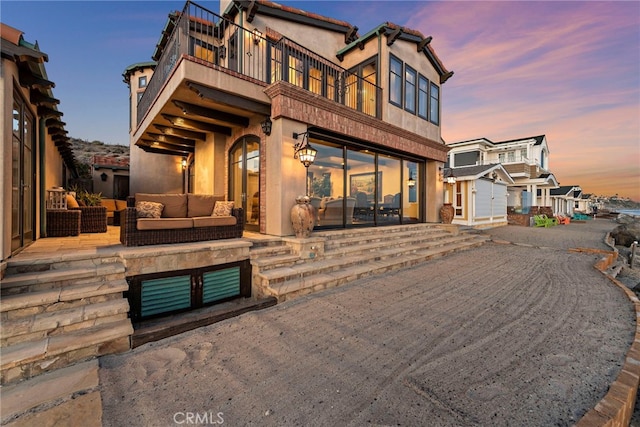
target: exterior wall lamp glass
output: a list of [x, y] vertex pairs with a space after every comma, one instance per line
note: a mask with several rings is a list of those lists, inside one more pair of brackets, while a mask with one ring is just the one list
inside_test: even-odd
[[294, 159], [299, 159], [302, 164], [307, 168], [313, 163], [317, 154], [317, 150], [312, 147], [309, 143], [308, 138], [309, 138], [308, 131], [303, 133], [293, 133], [293, 138], [297, 140], [299, 136], [302, 136], [302, 140], [294, 145]]
[[184, 170], [187, 168], [187, 159], [185, 158], [183, 158], [181, 163], [183, 171]]
[[260, 42], [261, 37], [262, 39], [262, 34], [258, 29], [254, 29], [253, 34], [253, 38], [254, 44], [258, 45]]
[[410, 189], [411, 188], [415, 187], [416, 183], [414, 176], [413, 178], [413, 173], [414, 172], [410, 171], [408, 180], [407, 181], [407, 185]]
[[108, 176], [104, 171], [100, 176], [101, 180], [103, 181], [107, 181]]
[[270, 119], [270, 117], [266, 117], [265, 120], [260, 123], [262, 130], [265, 134], [265, 135], [269, 136], [271, 134], [272, 128], [272, 122]]

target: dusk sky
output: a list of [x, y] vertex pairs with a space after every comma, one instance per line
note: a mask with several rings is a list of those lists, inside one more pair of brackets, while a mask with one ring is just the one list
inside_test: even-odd
[[[546, 134], [550, 150], [550, 168], [561, 185], [580, 185], [584, 192], [600, 195], [618, 195], [640, 201], [640, 1], [582, 1], [557, 2], [499, 1], [278, 1], [284, 4], [345, 21], [357, 26], [361, 35], [387, 20], [434, 37], [431, 45], [447, 68], [456, 74], [442, 86], [442, 137], [447, 143], [483, 137], [498, 141]], [[50, 79], [56, 83], [53, 93], [61, 102], [58, 106], [70, 137], [129, 145], [128, 90], [122, 79], [123, 70], [132, 63], [149, 61], [170, 11], [183, 9], [184, 1], [1, 1], [0, 14], [2, 22], [23, 31], [25, 40], [38, 43], [41, 50], [50, 56], [46, 68]], [[219, 10], [219, 2], [203, 1], [197, 3], [215, 12]]]

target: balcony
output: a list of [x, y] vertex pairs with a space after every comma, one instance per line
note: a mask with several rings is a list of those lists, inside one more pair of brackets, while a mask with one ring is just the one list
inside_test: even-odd
[[181, 58], [206, 65], [222, 72], [267, 85], [279, 81], [286, 81], [311, 92], [376, 118], [381, 118], [382, 89], [370, 81], [333, 63], [329, 60], [284, 37], [275, 40], [273, 35], [266, 37], [256, 30], [248, 30], [192, 2], [187, 2], [182, 12], [174, 14], [166, 27], [154, 57], [157, 63], [154, 73], [137, 107], [137, 126], [141, 123], [173, 72]]

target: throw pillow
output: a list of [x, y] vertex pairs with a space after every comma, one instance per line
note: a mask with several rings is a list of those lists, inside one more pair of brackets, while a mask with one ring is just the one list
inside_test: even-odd
[[234, 202], [232, 201], [216, 201], [214, 207], [213, 211], [212, 216], [231, 216], [232, 210], [234, 207]]
[[164, 205], [160, 203], [144, 201], [136, 202], [136, 212], [138, 218], [160, 218], [164, 207]]
[[79, 205], [74, 196], [70, 194], [67, 194], [66, 197], [67, 204], [67, 208], [71, 209], [74, 208], [79, 208]]

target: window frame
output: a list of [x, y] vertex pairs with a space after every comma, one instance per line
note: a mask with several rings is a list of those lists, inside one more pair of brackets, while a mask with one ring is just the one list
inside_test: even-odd
[[[433, 124], [439, 126], [440, 122], [440, 90], [439, 86], [432, 81], [430, 81], [429, 94], [429, 121]], [[433, 108], [433, 104], [435, 98], [436, 105], [436, 116], [434, 120]], [[434, 87], [436, 89], [434, 98]]]
[[[389, 103], [398, 107], [402, 109], [402, 105], [404, 98], [404, 62], [394, 55], [390, 53], [389, 60]], [[392, 65], [393, 63], [397, 63], [400, 67], [400, 74], [395, 74]], [[399, 88], [394, 88], [394, 81], [393, 76], [399, 79]], [[393, 94], [397, 95], [398, 102], [393, 101]], [[399, 89], [399, 93], [395, 92]]]
[[[417, 105], [416, 112], [419, 117], [428, 120], [429, 112], [429, 87], [430, 83], [429, 79], [425, 76], [421, 74], [418, 75], [417, 94]], [[420, 102], [421, 98], [421, 93], [424, 93], [424, 115], [420, 113], [421, 111], [421, 107], [422, 103]], [[421, 91], [420, 87], [420, 83], [424, 81], [426, 84], [425, 91]]]
[[[415, 115], [417, 110], [417, 92], [418, 72], [412, 67], [406, 64], [405, 63], [404, 80], [404, 110], [411, 113]], [[409, 96], [412, 96], [413, 108], [409, 104]], [[413, 77], [413, 83], [411, 83], [407, 77], [411, 74]], [[412, 88], [408, 87], [412, 84]]]

